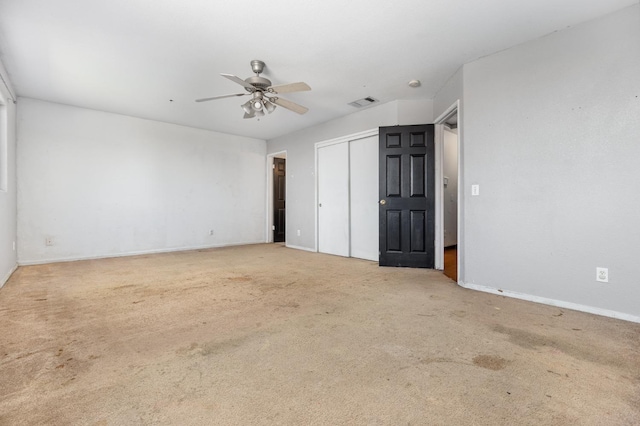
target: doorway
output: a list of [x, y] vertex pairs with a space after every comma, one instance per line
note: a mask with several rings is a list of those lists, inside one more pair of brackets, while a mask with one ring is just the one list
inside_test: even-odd
[[273, 212], [274, 216], [273, 233], [273, 241], [276, 243], [285, 242], [286, 210], [286, 159], [275, 157], [273, 164]]
[[458, 206], [458, 147], [457, 114], [444, 123], [443, 160], [443, 210], [444, 266], [443, 270], [445, 275], [457, 282], [457, 228]]
[[286, 194], [287, 190], [286, 179], [287, 179], [286, 172], [287, 165], [286, 160], [287, 155], [286, 151], [266, 155], [266, 179], [267, 183], [266, 188], [266, 218], [265, 241], [268, 243], [286, 243]]
[[435, 121], [439, 126], [438, 146], [439, 150], [440, 166], [438, 172], [439, 181], [441, 182], [438, 209], [439, 217], [438, 236], [437, 240], [439, 244], [437, 248], [440, 260], [438, 264], [443, 273], [454, 281], [459, 282], [460, 248], [460, 210], [461, 190], [460, 149], [459, 102], [456, 102]]

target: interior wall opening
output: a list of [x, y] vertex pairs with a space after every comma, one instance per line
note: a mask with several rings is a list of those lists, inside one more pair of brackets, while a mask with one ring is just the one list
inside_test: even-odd
[[436, 268], [442, 270], [444, 274], [458, 283], [461, 278], [460, 268], [463, 248], [461, 244], [463, 240], [461, 227], [462, 195], [461, 140], [459, 101], [456, 101], [433, 122], [437, 125], [436, 157], [439, 164], [436, 168], [436, 182], [440, 182], [436, 187], [437, 204], [436, 215]]
[[444, 250], [443, 254], [444, 262], [444, 274], [450, 278], [457, 282], [457, 274], [458, 218], [458, 143], [457, 114], [444, 122], [443, 159], [443, 240]]
[[287, 155], [286, 151], [279, 152], [267, 155], [267, 176], [266, 213], [267, 213], [265, 234], [267, 243], [286, 243], [286, 161]]

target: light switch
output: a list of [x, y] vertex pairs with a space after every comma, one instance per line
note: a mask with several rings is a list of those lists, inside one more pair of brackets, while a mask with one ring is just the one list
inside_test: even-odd
[[473, 184], [471, 190], [472, 188], [472, 196], [478, 196], [479, 194], [479, 185], [477, 184]]

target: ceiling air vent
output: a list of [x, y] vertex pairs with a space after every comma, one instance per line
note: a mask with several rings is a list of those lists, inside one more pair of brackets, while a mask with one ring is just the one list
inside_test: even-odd
[[372, 104], [380, 101], [376, 99], [371, 97], [366, 97], [361, 99], [348, 103], [348, 105], [358, 108], [364, 107]]

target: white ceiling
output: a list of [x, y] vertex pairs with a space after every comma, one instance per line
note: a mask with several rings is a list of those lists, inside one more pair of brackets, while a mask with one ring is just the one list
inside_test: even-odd
[[[355, 112], [348, 102], [371, 95], [383, 102], [399, 99], [429, 99], [463, 63], [635, 4], [639, 0], [316, 0], [238, 0], [0, 0], [0, 55], [17, 95], [257, 138], [268, 139]], [[240, 106], [247, 98], [231, 98], [196, 104], [196, 98], [243, 92], [243, 88], [219, 76], [222, 71], [245, 78], [252, 75], [249, 61], [261, 58], [267, 66], [263, 75], [276, 84], [306, 81], [314, 90], [281, 96], [311, 108], [303, 117], [282, 108], [260, 119], [244, 120]], [[422, 86], [414, 89], [406, 85], [410, 79], [422, 80]]]

